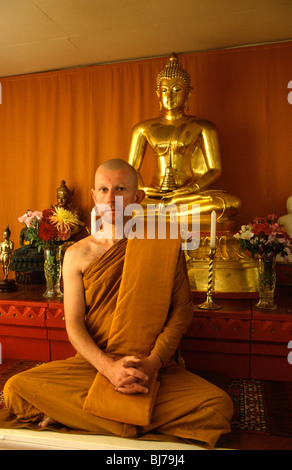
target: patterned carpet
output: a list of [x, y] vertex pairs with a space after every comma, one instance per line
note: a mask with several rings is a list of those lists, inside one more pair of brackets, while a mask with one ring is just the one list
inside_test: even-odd
[[246, 431], [267, 432], [269, 431], [268, 418], [268, 413], [266, 401], [264, 397], [263, 381], [254, 379], [237, 379], [232, 381], [226, 390], [233, 402], [234, 408], [234, 414], [231, 425], [233, 431]]
[[[256, 448], [261, 448], [259, 439], [270, 439], [270, 446], [275, 444], [278, 437], [284, 439], [278, 446], [287, 446], [283, 448], [292, 449], [292, 382], [280, 382], [266, 381], [254, 379], [235, 379], [228, 382], [224, 387], [226, 391], [232, 399], [234, 406], [234, 414], [231, 425], [232, 429], [226, 440], [225, 435], [222, 447], [240, 448], [239, 440], [243, 440], [242, 436], [253, 435], [253, 442], [258, 443]], [[4, 407], [3, 390], [4, 385], [8, 378], [15, 374], [38, 365], [36, 361], [16, 361], [4, 369], [0, 374], [0, 410]], [[247, 447], [250, 448], [250, 442]]]

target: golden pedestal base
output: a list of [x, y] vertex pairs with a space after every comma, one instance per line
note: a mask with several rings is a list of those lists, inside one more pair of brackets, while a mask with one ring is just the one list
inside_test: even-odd
[[[216, 254], [214, 259], [213, 286], [213, 290], [214, 294], [230, 294], [245, 297], [257, 297], [258, 287], [258, 262], [253, 260], [249, 255], [240, 251], [239, 244], [232, 234], [217, 235], [216, 246]], [[197, 250], [185, 252], [186, 256], [187, 268], [192, 292], [207, 292], [208, 286], [209, 259], [210, 247], [210, 238], [207, 236], [200, 239], [200, 245]]]

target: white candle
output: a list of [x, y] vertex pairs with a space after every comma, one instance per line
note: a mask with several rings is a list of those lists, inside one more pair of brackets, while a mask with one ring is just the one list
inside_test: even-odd
[[96, 212], [94, 207], [91, 212], [91, 234], [97, 233], [96, 232]]
[[215, 248], [216, 244], [216, 212], [214, 209], [211, 214], [211, 224], [210, 241], [210, 248]]

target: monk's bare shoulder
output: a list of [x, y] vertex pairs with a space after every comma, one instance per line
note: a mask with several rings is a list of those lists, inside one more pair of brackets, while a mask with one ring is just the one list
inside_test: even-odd
[[84, 259], [87, 258], [91, 250], [91, 239], [90, 241], [91, 236], [89, 236], [80, 240], [69, 247], [66, 251], [64, 259], [64, 268], [68, 268], [71, 270], [82, 272], [83, 268]]
[[77, 257], [81, 256], [85, 253], [90, 249], [91, 242], [90, 240], [91, 236], [89, 236], [85, 238], [78, 241], [72, 245], [67, 249], [65, 254], [65, 258], [72, 260], [77, 256]]
[[85, 273], [84, 272], [90, 264], [103, 254], [106, 250], [102, 242], [96, 239], [93, 235], [89, 235], [89, 236], [85, 238], [80, 240], [72, 245], [68, 248], [65, 255], [64, 264], [71, 269], [75, 270], [81, 273]]

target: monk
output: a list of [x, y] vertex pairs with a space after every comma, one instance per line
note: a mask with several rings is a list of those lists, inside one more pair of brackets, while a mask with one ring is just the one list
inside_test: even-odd
[[98, 232], [76, 243], [67, 250], [63, 265], [65, 318], [68, 336], [77, 353], [74, 357], [41, 365], [10, 378], [4, 387], [4, 396], [7, 407], [24, 426], [35, 421], [43, 428], [58, 423], [80, 432], [127, 437], [138, 437], [154, 431], [159, 433], [202, 443], [204, 447], [213, 448], [221, 434], [229, 432], [233, 408], [231, 400], [225, 392], [196, 375], [185, 370], [179, 363], [178, 349], [180, 341], [192, 320], [192, 304], [184, 260], [179, 240], [162, 240], [130, 239], [125, 232], [122, 238], [116, 239], [115, 229], [119, 222], [125, 228], [130, 219], [116, 204], [116, 196], [122, 196], [122, 207], [126, 208], [130, 204], [140, 204], [144, 196], [144, 191], [138, 189], [137, 174], [133, 167], [123, 160], [115, 159], [106, 162], [98, 168], [95, 177], [95, 189], [91, 191], [94, 202], [100, 209], [104, 238]]

